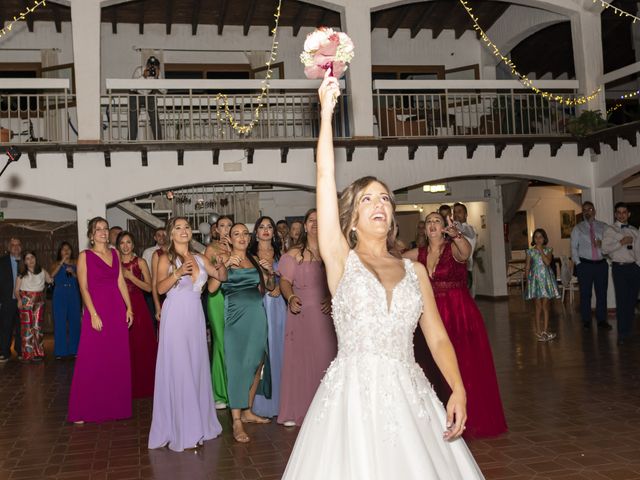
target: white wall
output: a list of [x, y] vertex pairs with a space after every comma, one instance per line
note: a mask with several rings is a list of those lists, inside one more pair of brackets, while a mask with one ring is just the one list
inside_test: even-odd
[[[74, 208], [70, 207], [37, 201], [18, 198], [13, 198], [0, 195], [0, 209], [4, 214], [4, 219], [25, 219], [55, 221], [76, 221], [76, 212]], [[2, 206], [6, 201], [6, 207]]]
[[561, 186], [546, 186], [544, 187], [530, 187], [528, 190], [520, 210], [526, 210], [529, 234], [530, 236], [536, 228], [543, 228], [547, 232], [549, 239], [549, 246], [553, 248], [556, 256], [566, 255], [571, 256], [570, 238], [562, 239], [560, 228], [560, 210], [573, 210], [577, 214], [581, 212], [581, 206], [580, 199], [575, 195], [567, 196], [565, 192], [565, 188]]

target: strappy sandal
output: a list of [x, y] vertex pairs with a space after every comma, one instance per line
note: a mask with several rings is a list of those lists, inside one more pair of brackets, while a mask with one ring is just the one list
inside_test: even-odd
[[243, 415], [241, 415], [240, 420], [244, 423], [251, 424], [249, 423], [258, 424], [267, 424], [271, 423], [271, 419], [252, 414], [255, 415], [256, 419], [249, 419], [247, 418]]
[[241, 418], [234, 418], [233, 421], [233, 436], [235, 440], [239, 443], [248, 443], [251, 439], [243, 429], [240, 433], [236, 431], [236, 422], [240, 422], [240, 427], [242, 427], [242, 423], [243, 423]]

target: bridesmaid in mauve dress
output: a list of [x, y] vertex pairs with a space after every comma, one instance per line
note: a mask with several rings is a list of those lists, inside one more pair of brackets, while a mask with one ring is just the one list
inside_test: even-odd
[[109, 226], [106, 220], [100, 217], [96, 217], [89, 221], [88, 236], [92, 247], [78, 255], [78, 280], [84, 305], [80, 341], [70, 393], [68, 420], [76, 423], [97, 422], [127, 418], [132, 415], [131, 389], [131, 372], [128, 333], [133, 317], [129, 295], [120, 268], [120, 260], [115, 250], [108, 247]]
[[[267, 317], [269, 357], [271, 378], [271, 398], [267, 398], [261, 394], [256, 395], [253, 408], [255, 414], [265, 417], [275, 417], [279, 414], [280, 394], [280, 387], [285, 328], [287, 312], [286, 305], [281, 294], [278, 282], [276, 277], [276, 285], [274, 289], [263, 296], [263, 302]], [[274, 271], [277, 271], [282, 247], [279, 235], [275, 234], [276, 228], [275, 223], [271, 217], [261, 217], [256, 221], [249, 249], [250, 253], [260, 259], [270, 262]]]
[[286, 322], [278, 422], [288, 426], [301, 425], [322, 378], [337, 353], [337, 340], [331, 316], [331, 301], [326, 279], [326, 272], [318, 251], [317, 216], [315, 208], [306, 213], [304, 224], [304, 232], [298, 245], [290, 250], [280, 259], [279, 266], [281, 291], [288, 304], [289, 310]]
[[[438, 212], [427, 215], [426, 226], [428, 246], [406, 252], [405, 257], [415, 259], [426, 266], [440, 316], [454, 347], [467, 397], [467, 419], [464, 437], [468, 439], [496, 436], [508, 431], [503, 409], [491, 349], [482, 316], [467, 287], [467, 275], [466, 262], [471, 247], [452, 222], [448, 228], [444, 226], [445, 220]], [[417, 329], [415, 335], [415, 358], [424, 370], [440, 399], [445, 403], [452, 393], [427, 348], [421, 330]], [[444, 231], [449, 235], [448, 241], [443, 235]]]
[[134, 399], [150, 397], [153, 395], [157, 350], [157, 341], [151, 315], [142, 291], [151, 292], [151, 282], [149, 270], [145, 260], [135, 255], [133, 250], [135, 245], [131, 232], [123, 231], [118, 236], [116, 242], [122, 261], [123, 273], [131, 301], [134, 314], [134, 320], [129, 332], [132, 379], [132, 395]]
[[192, 231], [187, 219], [175, 216], [167, 225], [167, 232], [170, 242], [169, 252], [159, 258], [157, 277], [157, 293], [167, 295], [162, 306], [159, 339], [159, 346], [156, 369], [152, 420], [148, 445], [150, 449], [168, 446], [171, 450], [178, 451], [196, 447], [204, 441], [217, 437], [222, 429], [216, 415], [213, 398], [206, 338], [204, 313], [201, 301], [201, 292], [209, 275], [222, 280], [226, 279], [226, 269], [220, 264], [214, 266], [208, 259], [190, 250]]

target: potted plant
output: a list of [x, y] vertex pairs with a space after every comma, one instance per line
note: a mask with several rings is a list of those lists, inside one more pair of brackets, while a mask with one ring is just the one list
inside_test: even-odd
[[602, 117], [602, 112], [599, 110], [585, 110], [580, 115], [569, 120], [567, 129], [574, 137], [584, 137], [591, 133], [608, 127], [609, 123], [607, 119]]

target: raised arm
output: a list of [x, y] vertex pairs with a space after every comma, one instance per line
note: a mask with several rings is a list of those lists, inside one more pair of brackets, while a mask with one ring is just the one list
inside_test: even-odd
[[321, 106], [321, 122], [317, 148], [317, 192], [318, 237], [320, 253], [325, 265], [329, 289], [333, 295], [343, 274], [344, 267], [349, 250], [349, 246], [341, 231], [339, 219], [339, 215], [335, 177], [335, 164], [333, 146], [332, 117], [337, 98], [340, 93], [338, 80], [327, 73], [324, 80], [318, 92]]

